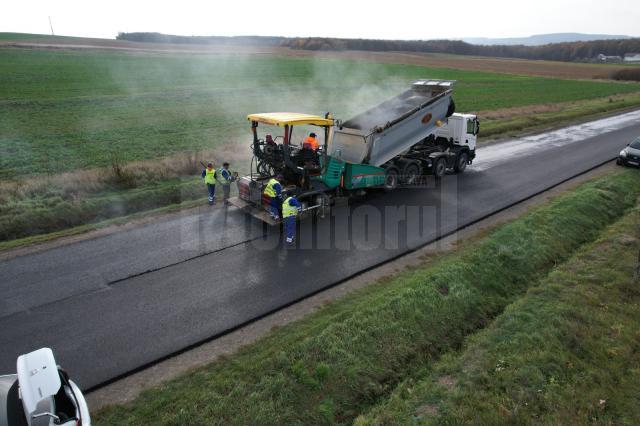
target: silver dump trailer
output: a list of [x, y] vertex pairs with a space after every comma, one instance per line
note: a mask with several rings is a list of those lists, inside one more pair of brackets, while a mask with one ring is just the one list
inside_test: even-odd
[[454, 114], [455, 106], [452, 96], [454, 80], [420, 80], [413, 83], [409, 90], [370, 109], [338, 125], [334, 130], [330, 152], [331, 156], [353, 164], [366, 164], [387, 169], [392, 168], [398, 175], [413, 178], [415, 174], [434, 174], [440, 178], [448, 168], [460, 172], [475, 158], [475, 144], [479, 126], [476, 116], [465, 114]]

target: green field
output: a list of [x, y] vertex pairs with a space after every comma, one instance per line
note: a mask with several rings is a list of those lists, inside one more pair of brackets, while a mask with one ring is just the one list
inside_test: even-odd
[[332, 112], [338, 117], [345, 118], [406, 88], [411, 80], [423, 77], [455, 79], [459, 81], [455, 93], [459, 111], [471, 111], [596, 98], [614, 94], [638, 91], [639, 85], [519, 76], [340, 60], [327, 60], [260, 55], [244, 56], [222, 55], [135, 54], [116, 52], [23, 50], [4, 48], [0, 53], [0, 179], [9, 179], [35, 173], [54, 173], [81, 168], [109, 165], [111, 154], [118, 151], [124, 161], [157, 158], [172, 153], [218, 146], [223, 143], [237, 143], [240, 150], [247, 150], [249, 135], [244, 117], [251, 112], [283, 110], [317, 113]]
[[[22, 49], [0, 47], [0, 234], [0, 241], [11, 242], [7, 247], [34, 241], [28, 237], [41, 236], [200, 198], [204, 189], [198, 177], [200, 160], [229, 161], [242, 173], [250, 157], [250, 131], [245, 118], [248, 113], [271, 111], [300, 111], [319, 114], [329, 111], [344, 119], [406, 89], [412, 80], [426, 77], [458, 80], [454, 95], [459, 111], [486, 111], [543, 104], [562, 104], [553, 113], [513, 115], [509, 118], [484, 120], [483, 129], [491, 138], [573, 122], [640, 105], [640, 84], [567, 80], [346, 60], [276, 56], [271, 54], [237, 55]], [[18, 41], [40, 36], [0, 33], [0, 41]], [[113, 173], [115, 165], [125, 173]]]
[[[530, 414], [551, 413], [547, 418], [562, 420], [563, 409], [572, 403], [572, 390], [590, 389], [580, 400], [588, 404], [601, 390], [616, 418], [638, 421], [639, 412], [624, 412], [638, 396], [637, 366], [629, 380], [623, 380], [626, 369], [634, 368], [640, 346], [637, 284], [629, 286], [638, 249], [638, 214], [639, 176], [635, 170], [623, 170], [589, 183], [502, 226], [448, 254], [427, 257], [424, 265], [388, 278], [329, 304], [302, 320], [279, 329], [234, 354], [150, 390], [126, 405], [109, 408], [93, 416], [97, 425], [175, 424], [186, 418], [193, 424], [254, 424], [258, 418], [261, 424], [350, 424], [366, 412], [376, 424], [413, 424], [415, 408], [428, 403], [451, 410], [451, 420], [474, 420], [473, 413], [483, 409], [488, 413], [479, 424], [500, 424], [501, 416], [497, 403], [512, 409], [515, 403], [530, 402]], [[446, 370], [461, 384], [450, 395], [433, 397], [416, 392], [432, 383], [427, 372], [461, 354], [466, 357], [453, 364], [454, 371]], [[633, 215], [615, 228], [615, 249], [589, 246], [612, 224], [634, 209]], [[504, 366], [504, 382], [485, 371], [488, 367]], [[457, 404], [463, 404], [469, 415], [455, 418]], [[422, 388], [408, 386], [409, 380], [426, 381]], [[570, 263], [575, 253], [582, 254], [584, 263]], [[566, 361], [571, 361], [576, 369], [566, 371]], [[525, 424], [528, 416], [514, 418]], [[489, 397], [493, 406], [482, 405]], [[617, 306], [627, 300], [630, 306]]]

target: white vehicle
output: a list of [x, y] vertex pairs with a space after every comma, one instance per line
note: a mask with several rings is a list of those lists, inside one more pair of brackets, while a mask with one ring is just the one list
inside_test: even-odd
[[56, 425], [73, 426], [90, 426], [91, 422], [88, 407], [82, 393], [76, 384], [69, 379], [67, 373], [56, 365], [52, 350], [48, 348], [43, 348], [18, 357], [17, 362], [17, 374], [0, 376], [0, 426], [52, 426]]

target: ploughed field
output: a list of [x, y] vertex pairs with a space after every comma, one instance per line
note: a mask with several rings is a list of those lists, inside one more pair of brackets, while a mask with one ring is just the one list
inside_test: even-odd
[[315, 51], [268, 45], [234, 44], [183, 44], [136, 42], [111, 39], [98, 39], [18, 33], [0, 33], [0, 45], [47, 48], [86, 48], [135, 51], [217, 53], [259, 53], [283, 56], [317, 56], [340, 59], [366, 60], [386, 63], [412, 65], [525, 75], [544, 76], [578, 79], [607, 78], [614, 71], [627, 68], [624, 64], [602, 64], [533, 60], [446, 54], [438, 53], [403, 52], [349, 51]]

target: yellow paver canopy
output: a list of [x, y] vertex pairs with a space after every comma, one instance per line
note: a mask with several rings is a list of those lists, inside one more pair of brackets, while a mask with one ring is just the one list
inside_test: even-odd
[[301, 113], [279, 112], [272, 113], [261, 113], [251, 114], [247, 116], [248, 120], [266, 124], [280, 126], [289, 125], [293, 126], [298, 125], [305, 125], [328, 126], [333, 125], [333, 119], [324, 118], [320, 116]]

